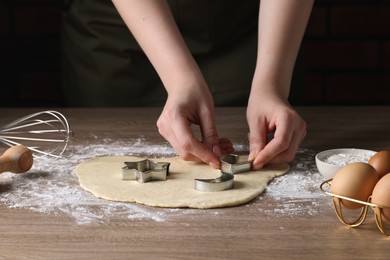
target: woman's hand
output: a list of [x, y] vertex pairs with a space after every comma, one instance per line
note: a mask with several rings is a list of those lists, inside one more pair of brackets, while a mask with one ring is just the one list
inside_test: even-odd
[[[164, 108], [157, 122], [157, 125], [160, 133], [173, 147], [183, 160], [202, 161], [217, 169], [220, 168], [220, 164], [219, 157], [224, 153], [231, 153], [233, 150], [233, 145], [229, 139], [219, 139], [216, 128], [213, 101], [210, 92], [205, 84], [201, 84], [196, 86], [189, 86], [181, 88], [175, 88], [176, 91], [168, 94], [168, 98]], [[192, 124], [199, 125], [202, 140], [198, 140], [191, 127]]]
[[[277, 97], [272, 97], [265, 95], [259, 96], [251, 95], [249, 101], [247, 111], [247, 118], [250, 131], [249, 135], [250, 151], [249, 159], [254, 160], [253, 165], [254, 169], [261, 169], [265, 164], [272, 163], [287, 163], [293, 160], [300, 144], [306, 135], [306, 123], [288, 103]], [[273, 138], [267, 144], [267, 135], [273, 133]]]
[[[259, 36], [257, 62], [247, 109], [247, 118], [249, 126], [250, 158], [254, 160], [254, 168], [259, 169], [267, 163], [284, 163], [292, 161], [299, 146], [306, 134], [306, 124], [287, 102], [293, 70], [299, 48], [309, 17], [314, 0], [291, 0], [287, 1], [281, 0], [262, 0], [260, 4], [259, 17]], [[273, 139], [267, 144], [267, 136], [270, 132], [274, 134]]]
[[[228, 139], [218, 139], [215, 123], [213, 100], [199, 68], [187, 47], [174, 20], [166, 0], [135, 0], [131, 1], [121, 0], [112, 0], [129, 29], [137, 40], [159, 75], [168, 93], [168, 99], [157, 124], [160, 133], [173, 147], [183, 160], [191, 160], [204, 161], [216, 169], [220, 166], [219, 157], [223, 151], [231, 152], [233, 146]], [[201, 141], [197, 139], [191, 128], [192, 124], [199, 125], [201, 134]]]

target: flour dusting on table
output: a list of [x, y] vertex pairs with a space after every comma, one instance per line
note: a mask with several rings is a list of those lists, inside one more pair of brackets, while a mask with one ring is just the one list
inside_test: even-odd
[[277, 217], [280, 215], [288, 215], [293, 216], [309, 214], [310, 215], [315, 215], [320, 213], [323, 208], [331, 207], [331, 200], [325, 200], [327, 205], [324, 205], [324, 200], [319, 200], [320, 198], [324, 198], [326, 196], [320, 191], [319, 186], [324, 180], [323, 176], [319, 173], [314, 160], [316, 154], [314, 150], [304, 149], [298, 149], [295, 160], [291, 165], [290, 173], [274, 179], [267, 187], [266, 191], [263, 195], [258, 197], [260, 201], [270, 197], [279, 202], [272, 205], [279, 205], [271, 210], [259, 207], [259, 211], [263, 211]]
[[[158, 145], [151, 144], [141, 138], [132, 140], [126, 141], [114, 141], [107, 139], [102, 141], [102, 144], [93, 144], [86, 146], [74, 145], [74, 153], [72, 157], [55, 161], [49, 158], [34, 162], [33, 168], [29, 172], [18, 175], [10, 173], [0, 174], [0, 203], [10, 208], [20, 208], [48, 214], [65, 214], [75, 219], [78, 224], [103, 223], [110, 220], [112, 216], [129, 220], [150, 219], [157, 221], [163, 221], [171, 217], [182, 215], [194, 216], [207, 214], [212, 215], [224, 214], [224, 209], [210, 209], [206, 210], [192, 209], [178, 209], [154, 208], [136, 204], [115, 202], [98, 199], [89, 193], [80, 188], [73, 169], [83, 161], [92, 157], [103, 156], [125, 155], [159, 157], [169, 157], [175, 155], [174, 151], [168, 144]], [[314, 158], [315, 152], [307, 149], [299, 149], [295, 160], [291, 166], [291, 170], [285, 175], [277, 178], [269, 184], [265, 192], [249, 204], [251, 210], [262, 212], [271, 217], [284, 216], [315, 215], [320, 213], [323, 205], [319, 205], [318, 200], [324, 196], [319, 189], [319, 184], [323, 181], [315, 165]], [[278, 206], [264, 205], [265, 198], [272, 198]], [[249, 149], [246, 145], [236, 144], [235, 148], [239, 151], [245, 151]]]

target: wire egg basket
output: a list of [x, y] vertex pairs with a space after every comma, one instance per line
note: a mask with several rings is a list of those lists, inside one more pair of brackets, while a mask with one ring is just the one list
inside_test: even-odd
[[[354, 228], [359, 226], [365, 221], [368, 212], [368, 208], [372, 209], [374, 213], [376, 225], [382, 234], [390, 238], [390, 233], [386, 232], [384, 222], [386, 221], [383, 216], [383, 209], [390, 209], [390, 207], [377, 205], [371, 202], [371, 195], [367, 201], [362, 201], [347, 197], [338, 195], [331, 192], [330, 191], [332, 179], [330, 179], [323, 182], [320, 186], [321, 191], [330, 196], [332, 196], [333, 207], [338, 218], [342, 223], [349, 227], [353, 227]], [[352, 221], [348, 221], [345, 217], [343, 213], [342, 200], [345, 200], [360, 204], [362, 206], [359, 214], [357, 218]]]

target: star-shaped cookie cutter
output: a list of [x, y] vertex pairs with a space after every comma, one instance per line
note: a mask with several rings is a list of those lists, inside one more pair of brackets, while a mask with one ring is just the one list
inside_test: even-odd
[[169, 169], [170, 163], [166, 162], [158, 162], [148, 159], [144, 159], [144, 160], [132, 162], [125, 162], [126, 166], [122, 168], [122, 180], [135, 180], [142, 183], [153, 181], [165, 181], [169, 173]]
[[252, 168], [253, 161], [243, 160], [240, 155], [232, 154], [227, 154], [220, 157], [221, 167], [221, 176], [217, 178], [213, 179], [195, 179], [194, 188], [199, 191], [206, 192], [212, 192], [228, 190], [233, 188], [234, 180], [234, 174], [242, 173], [243, 172], [250, 171]]

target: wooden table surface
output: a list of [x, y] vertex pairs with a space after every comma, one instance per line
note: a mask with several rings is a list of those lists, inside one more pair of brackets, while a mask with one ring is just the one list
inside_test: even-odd
[[[275, 199], [258, 200], [247, 205], [222, 209], [224, 213], [213, 217], [201, 211], [189, 218], [186, 214], [178, 215], [160, 222], [149, 219], [135, 220], [128, 220], [111, 216], [110, 221], [81, 225], [65, 214], [46, 214], [26, 209], [13, 208], [0, 204], [0, 259], [172, 259], [369, 259], [388, 259], [390, 254], [390, 239], [382, 235], [376, 227], [372, 213], [361, 227], [353, 229], [343, 226], [337, 219], [331, 207], [324, 201], [329, 197], [319, 197], [316, 202], [327, 204], [322, 213], [317, 215], [305, 214], [293, 217], [284, 215], [274, 218], [253, 208], [263, 207], [271, 209], [281, 202]], [[298, 107], [297, 109], [308, 124], [308, 135], [301, 147], [318, 151], [330, 148], [353, 147], [377, 150], [390, 148], [390, 107], [381, 107]], [[155, 124], [160, 108], [115, 108], [111, 109], [57, 109], [66, 115], [81, 144], [89, 145], [109, 137], [114, 141], [141, 136], [150, 143], [160, 144], [165, 142], [158, 134]], [[245, 108], [217, 108], [217, 125], [221, 136], [229, 137], [235, 142], [245, 143], [248, 129], [245, 119]], [[0, 126], [4, 124], [38, 109], [4, 109], [0, 110]], [[7, 191], [0, 188], [0, 196]]]

